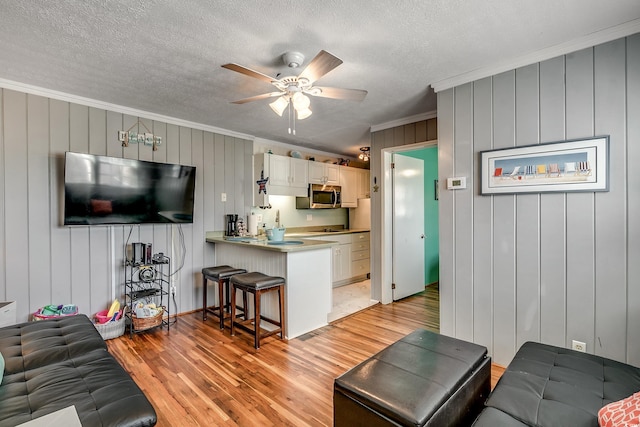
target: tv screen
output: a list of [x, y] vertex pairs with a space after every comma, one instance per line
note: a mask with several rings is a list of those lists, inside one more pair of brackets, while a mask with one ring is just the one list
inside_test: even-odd
[[164, 223], [192, 223], [195, 185], [195, 167], [76, 153], [66, 152], [65, 159], [64, 188], [65, 186], [64, 225], [102, 225]]

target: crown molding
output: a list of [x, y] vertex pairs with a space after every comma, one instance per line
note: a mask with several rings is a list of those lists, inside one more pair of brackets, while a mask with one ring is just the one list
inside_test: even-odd
[[437, 111], [433, 111], [424, 113], [395, 120], [371, 126], [370, 132], [374, 132], [413, 123], [430, 119], [437, 118]]
[[66, 93], [0, 78], [0, 88], [18, 91], [30, 94], [91, 107], [115, 112], [162, 122], [175, 125], [196, 129], [253, 141], [255, 138], [254, 136], [212, 126], [171, 117], [110, 103]]
[[640, 32], [640, 19], [635, 19], [624, 24], [598, 31], [576, 39], [527, 54], [505, 62], [487, 67], [482, 68], [431, 83], [432, 88], [437, 92], [448, 89], [522, 67], [595, 46], [614, 40], [632, 35]]
[[[254, 153], [262, 153], [273, 147], [280, 147], [284, 149], [303, 151], [304, 153], [328, 157], [335, 158], [343, 158], [347, 157], [346, 155], [314, 149], [303, 146], [267, 139], [258, 137], [254, 137]], [[358, 156], [348, 155], [354, 159]]]

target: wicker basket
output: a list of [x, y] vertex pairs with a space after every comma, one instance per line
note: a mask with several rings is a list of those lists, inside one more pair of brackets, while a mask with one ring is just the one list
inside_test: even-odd
[[102, 324], [94, 323], [94, 325], [104, 340], [116, 338], [124, 334], [126, 324], [125, 320], [125, 316], [121, 316], [118, 320], [114, 321], [110, 321]]
[[[36, 312], [32, 314], [32, 321], [37, 321], [53, 319], [64, 317], [74, 316], [78, 314], [78, 306], [69, 305], [70, 309], [69, 312], [62, 314], [63, 313], [55, 314], [42, 314], [46, 307], [39, 308]], [[61, 308], [62, 306], [56, 306]]]
[[134, 330], [144, 330], [152, 328], [161, 325], [163, 317], [164, 311], [164, 307], [158, 307], [159, 311], [157, 315], [150, 317], [142, 318], [138, 318], [133, 312], [131, 315], [132, 322]]

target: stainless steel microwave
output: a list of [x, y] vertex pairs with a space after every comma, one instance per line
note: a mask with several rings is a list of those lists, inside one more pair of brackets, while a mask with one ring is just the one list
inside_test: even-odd
[[341, 208], [341, 186], [334, 186], [315, 184], [310, 184], [308, 191], [309, 197], [296, 197], [296, 209], [320, 209]]

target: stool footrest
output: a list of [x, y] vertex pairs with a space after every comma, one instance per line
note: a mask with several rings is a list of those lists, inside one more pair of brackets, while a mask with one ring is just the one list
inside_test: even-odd
[[[253, 334], [255, 330], [255, 326], [254, 319], [248, 319], [250, 320], [239, 321], [241, 322], [236, 321], [234, 324], [235, 327], [251, 333]], [[261, 327], [260, 330], [260, 338], [264, 338], [281, 333], [281, 329], [279, 328], [272, 330], [265, 329]]]

